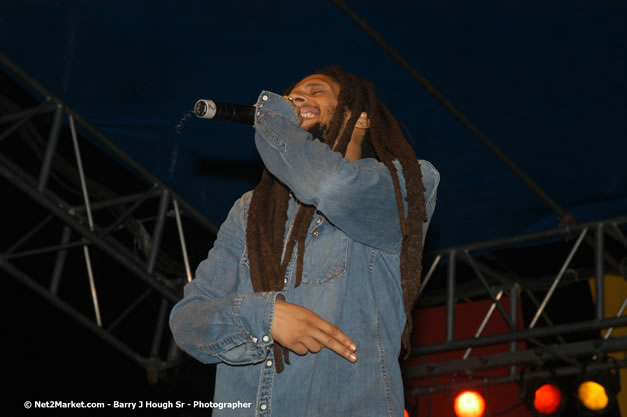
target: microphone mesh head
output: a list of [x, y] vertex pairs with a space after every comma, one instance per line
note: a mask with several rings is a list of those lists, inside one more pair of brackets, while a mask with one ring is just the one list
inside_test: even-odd
[[216, 107], [215, 103], [211, 100], [203, 99], [199, 99], [196, 103], [194, 107], [194, 112], [198, 118], [212, 119], [216, 113]]

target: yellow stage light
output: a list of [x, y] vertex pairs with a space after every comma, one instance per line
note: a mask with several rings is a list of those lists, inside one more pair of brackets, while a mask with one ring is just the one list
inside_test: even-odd
[[577, 392], [578, 397], [582, 404], [584, 406], [588, 409], [594, 411], [599, 411], [605, 409], [609, 403], [609, 398], [604, 386], [595, 381], [590, 380], [580, 383]]

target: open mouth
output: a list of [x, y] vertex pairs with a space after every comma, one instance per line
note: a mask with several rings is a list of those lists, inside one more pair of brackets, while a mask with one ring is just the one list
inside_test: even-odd
[[303, 120], [303, 124], [307, 123], [307, 124], [311, 121], [318, 118], [320, 114], [320, 110], [315, 107], [309, 105], [305, 105], [305, 106], [300, 107], [299, 112]]

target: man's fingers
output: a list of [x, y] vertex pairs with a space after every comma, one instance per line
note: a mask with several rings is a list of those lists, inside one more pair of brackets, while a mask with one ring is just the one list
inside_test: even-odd
[[305, 344], [301, 343], [297, 343], [292, 347], [291, 351], [292, 350], [297, 354], [302, 356], [307, 354], [309, 351], [309, 349]]
[[354, 352], [357, 348], [354, 342], [338, 328], [332, 324], [328, 322], [321, 319], [323, 322], [320, 328], [323, 332], [339, 342], [346, 348]]
[[306, 347], [308, 351], [314, 353], [318, 353], [324, 347], [323, 344], [319, 343], [315, 338], [308, 338], [302, 342]]
[[356, 128], [367, 129], [370, 127], [370, 121], [367, 115], [367, 114], [368, 113], [362, 112], [359, 117], [355, 126]]
[[342, 332], [334, 326], [330, 324], [331, 328], [327, 328], [327, 332], [321, 329], [316, 333], [313, 336], [322, 346], [332, 350], [349, 361], [353, 362], [357, 362], [357, 356], [355, 353], [356, 347], [352, 341]]
[[357, 348], [353, 341], [339, 329], [310, 310], [298, 305], [293, 304], [277, 299], [275, 305], [274, 318], [272, 326], [272, 336], [278, 343], [300, 355], [304, 355], [308, 352], [316, 353], [325, 348], [330, 349], [353, 363], [358, 359], [355, 353]]

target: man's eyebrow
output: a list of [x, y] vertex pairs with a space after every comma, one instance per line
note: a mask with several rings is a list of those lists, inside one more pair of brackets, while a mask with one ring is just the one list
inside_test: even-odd
[[310, 83], [304, 86], [305, 88], [322, 87], [326, 87], [326, 85], [321, 83]]

